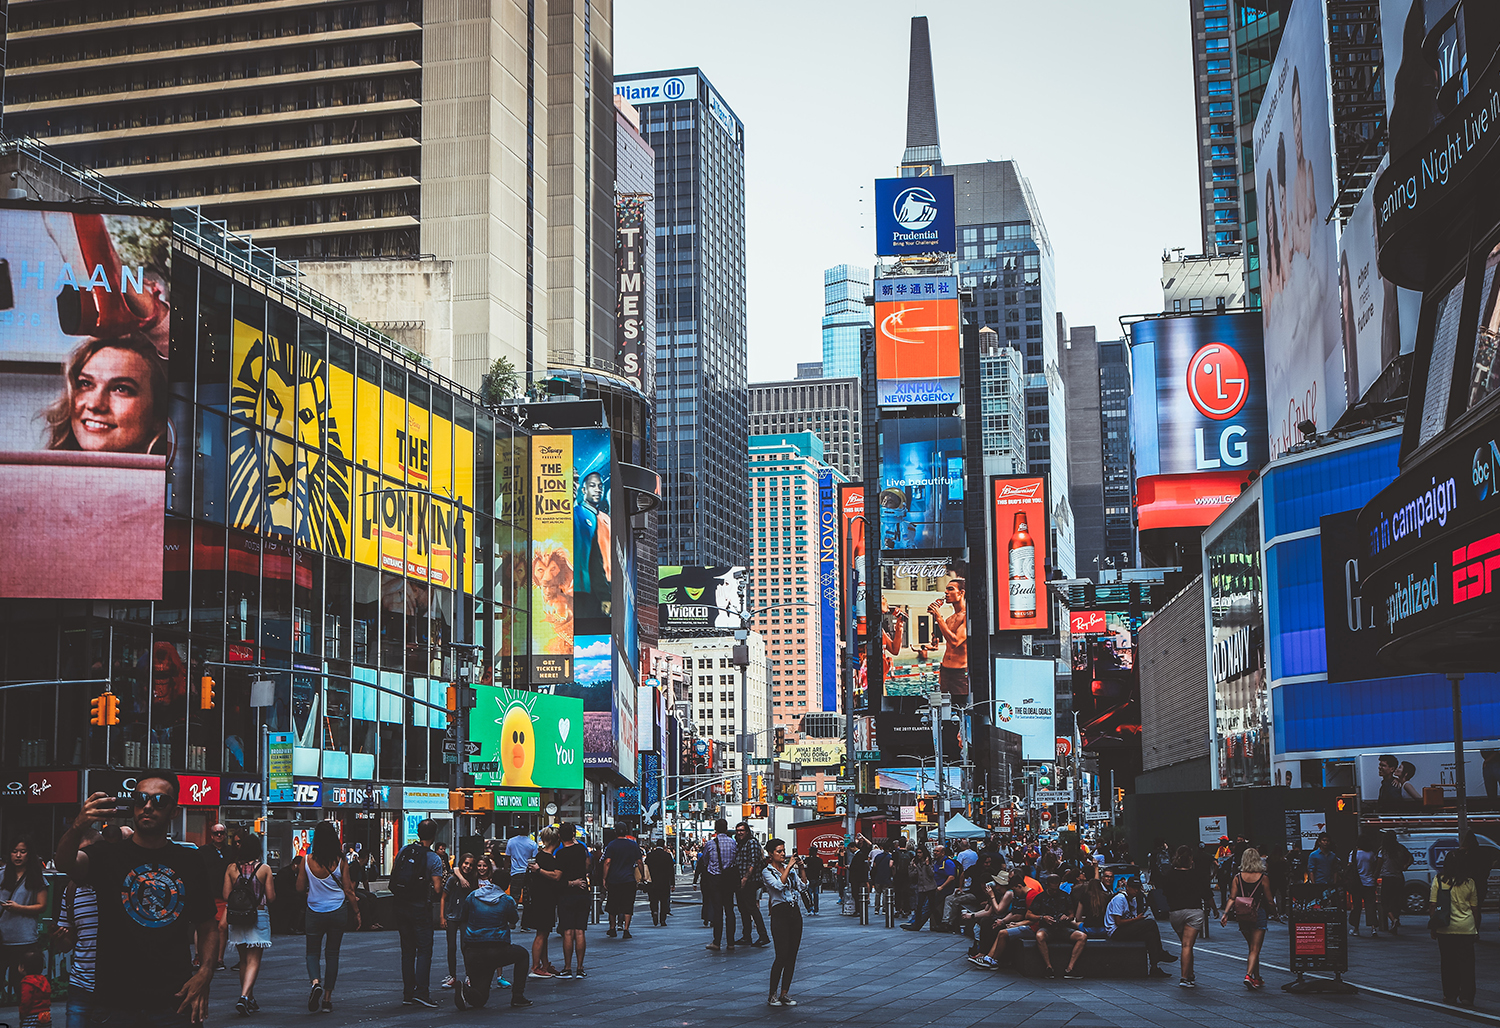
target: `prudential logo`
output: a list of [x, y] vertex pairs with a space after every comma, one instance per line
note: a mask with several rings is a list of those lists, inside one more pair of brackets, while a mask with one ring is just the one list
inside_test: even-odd
[[685, 86], [683, 82], [680, 78], [673, 77], [669, 79], [663, 84], [662, 91], [665, 98], [669, 100], [676, 100], [682, 97], [685, 91]]
[[899, 192], [893, 204], [893, 215], [902, 229], [913, 232], [922, 231], [932, 225], [938, 216], [937, 200], [932, 192], [922, 187], [912, 187]]

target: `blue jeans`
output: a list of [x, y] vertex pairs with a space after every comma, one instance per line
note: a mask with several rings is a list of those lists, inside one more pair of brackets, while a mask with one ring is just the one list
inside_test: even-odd
[[906, 924], [913, 926], [920, 931], [925, 921], [932, 920], [934, 929], [940, 914], [938, 905], [935, 901], [939, 898], [940, 893], [933, 891], [921, 891], [916, 893], [915, 911], [912, 920]]
[[820, 909], [820, 897], [822, 889], [822, 882], [814, 882], [810, 884], [810, 890], [812, 898], [812, 913], [818, 913]]
[[93, 992], [70, 984], [66, 1004], [66, 1028], [87, 1028], [89, 1015], [93, 997]]

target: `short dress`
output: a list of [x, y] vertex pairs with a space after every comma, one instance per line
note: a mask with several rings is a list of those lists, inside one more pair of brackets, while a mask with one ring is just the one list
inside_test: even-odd
[[238, 947], [259, 948], [264, 949], [272, 946], [269, 915], [264, 889], [256, 874], [261, 865], [259, 861], [240, 865], [240, 876], [251, 878], [258, 903], [255, 925], [237, 925], [232, 922], [228, 924], [228, 943]]

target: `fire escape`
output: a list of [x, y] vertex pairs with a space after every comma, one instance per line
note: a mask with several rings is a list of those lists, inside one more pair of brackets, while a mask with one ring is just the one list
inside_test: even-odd
[[1327, 217], [1337, 215], [1341, 226], [1346, 223], [1372, 179], [1386, 152], [1386, 106], [1380, 30], [1380, 4], [1374, 0], [1327, 0], [1337, 189], [1333, 208]]

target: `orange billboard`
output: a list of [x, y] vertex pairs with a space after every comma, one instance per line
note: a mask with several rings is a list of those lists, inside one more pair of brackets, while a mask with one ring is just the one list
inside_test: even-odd
[[960, 311], [957, 279], [953, 277], [913, 277], [897, 279], [880, 279], [875, 282], [876, 358], [877, 400], [883, 406], [959, 403], [960, 377]]

